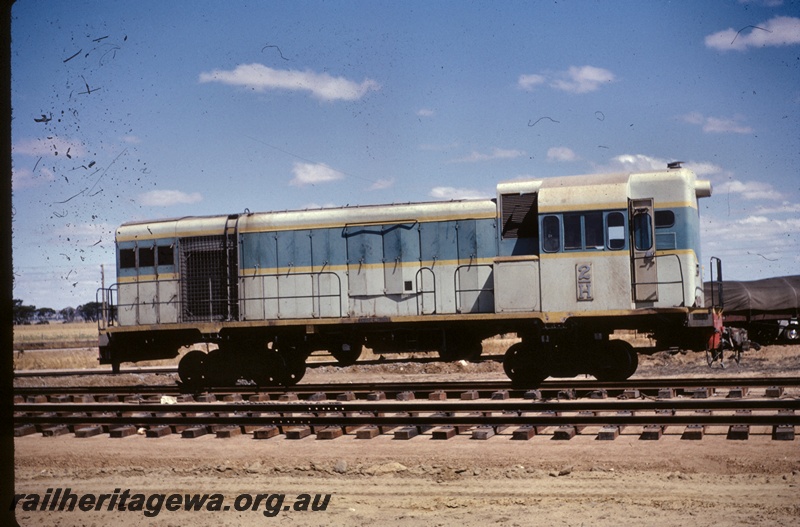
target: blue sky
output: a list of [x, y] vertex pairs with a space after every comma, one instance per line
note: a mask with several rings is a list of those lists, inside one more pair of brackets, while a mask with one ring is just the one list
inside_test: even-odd
[[661, 167], [678, 159], [714, 184], [714, 195], [701, 203], [703, 258], [722, 257], [727, 279], [750, 279], [800, 273], [800, 4], [787, 0], [709, 2], [569, 1], [547, 2], [280, 2], [48, 1], [18, 0], [12, 8], [12, 132], [15, 299], [57, 309], [92, 301], [105, 263], [107, 285], [114, 281], [114, 229], [124, 221], [180, 216], [493, 196], [497, 181]]

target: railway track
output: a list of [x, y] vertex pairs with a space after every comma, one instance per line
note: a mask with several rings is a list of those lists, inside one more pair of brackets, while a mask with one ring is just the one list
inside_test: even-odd
[[[14, 372], [14, 378], [41, 377], [91, 376], [106, 375], [114, 375], [111, 368], [60, 369], [22, 370]], [[360, 360], [352, 365], [363, 366], [397, 364], [406, 363], [410, 361], [420, 364], [442, 362], [440, 357], [416, 357], [411, 359], [403, 358]], [[178, 374], [178, 366], [153, 366], [146, 367], [122, 368], [118, 374]], [[342, 364], [335, 360], [317, 360], [305, 362], [307, 368], [333, 367], [342, 367]], [[470, 361], [474, 363], [487, 361], [502, 362], [503, 354], [499, 355], [485, 355], [478, 360]]]
[[86, 437], [103, 434], [118, 438], [139, 433], [149, 438], [177, 434], [188, 438], [211, 434], [224, 438], [249, 433], [256, 439], [280, 436], [294, 440], [314, 434], [320, 440], [350, 435], [366, 439], [388, 434], [399, 440], [421, 435], [444, 440], [460, 434], [483, 440], [494, 436], [529, 440], [539, 434], [565, 440], [580, 434], [595, 433], [598, 439], [614, 439], [623, 432], [639, 434], [642, 439], [657, 439], [682, 427], [681, 438], [701, 439], [709, 428], [727, 427], [728, 439], [748, 439], [753, 426], [755, 435], [768, 435], [777, 440], [794, 440], [796, 426], [800, 424], [799, 378], [765, 379], [654, 379], [613, 383], [585, 381], [550, 381], [537, 390], [514, 390], [508, 382], [422, 383], [373, 383], [361, 385], [311, 385], [298, 389], [257, 392], [251, 387], [192, 395], [170, 392], [168, 387], [156, 386], [148, 397], [140, 385], [124, 393], [112, 393], [107, 388], [87, 387], [76, 389], [48, 388], [49, 394], [19, 388], [15, 390], [15, 434], [19, 436], [39, 433], [45, 436], [67, 434]]
[[[426, 397], [432, 392], [443, 391], [450, 396], [468, 391], [475, 391], [483, 394], [503, 390], [519, 394], [531, 392], [529, 398], [533, 398], [536, 391], [550, 397], [564, 397], [605, 390], [606, 394], [617, 395], [628, 390], [648, 395], [658, 395], [661, 390], [689, 393], [699, 398], [709, 390], [739, 388], [743, 390], [761, 387], [800, 388], [800, 377], [733, 378], [697, 377], [693, 378], [655, 378], [635, 379], [619, 382], [602, 382], [591, 378], [583, 379], [547, 380], [536, 390], [516, 389], [509, 380], [487, 381], [390, 382], [334, 383], [318, 384], [314, 383], [300, 384], [289, 387], [260, 387], [253, 385], [228, 386], [210, 389], [202, 393], [222, 394], [231, 393], [268, 395], [278, 397], [287, 394], [296, 394], [300, 399], [321, 393], [334, 397], [349, 392], [366, 398], [372, 392], [382, 392], [388, 396], [404, 392], [419, 393]], [[43, 395], [47, 396], [58, 395], [156, 394], [175, 395], [192, 393], [177, 385], [90, 386], [67, 386], [15, 387], [14, 394], [20, 396]]]

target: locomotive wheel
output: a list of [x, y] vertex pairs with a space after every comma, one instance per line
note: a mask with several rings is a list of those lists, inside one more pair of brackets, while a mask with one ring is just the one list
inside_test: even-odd
[[204, 352], [197, 350], [193, 350], [186, 354], [179, 363], [178, 368], [179, 378], [184, 385], [191, 387], [202, 387], [205, 382], [205, 360], [207, 356]]
[[350, 342], [342, 342], [337, 346], [331, 347], [328, 351], [337, 361], [341, 366], [349, 366], [355, 364], [355, 363], [361, 355], [362, 351], [362, 347], [360, 343]]
[[608, 342], [602, 365], [597, 368], [593, 374], [600, 382], [617, 382], [626, 380], [634, 373], [638, 367], [638, 355], [634, 348], [628, 342], [621, 340], [610, 340]]
[[281, 356], [284, 363], [284, 371], [280, 378], [280, 384], [286, 386], [291, 386], [297, 384], [304, 377], [306, 370], [306, 359], [311, 352], [305, 344], [301, 343], [298, 345], [283, 345], [276, 349]]
[[278, 353], [274, 351], [270, 351], [258, 356], [257, 360], [254, 360], [251, 369], [251, 374], [252, 380], [260, 386], [276, 386], [285, 385], [285, 379], [287, 370], [284, 358]]
[[282, 384], [286, 386], [291, 386], [297, 384], [304, 377], [306, 370], [305, 358], [301, 355], [284, 356], [285, 368], [285, 372], [283, 377]]
[[524, 343], [520, 342], [511, 346], [507, 351], [504, 357], [503, 366], [505, 372], [515, 386], [524, 387], [538, 387], [549, 375], [545, 368], [538, 362], [535, 354]]
[[207, 386], [230, 386], [235, 385], [241, 372], [239, 366], [238, 355], [233, 349], [225, 350], [221, 348], [209, 352], [206, 357], [205, 362], [205, 380]]

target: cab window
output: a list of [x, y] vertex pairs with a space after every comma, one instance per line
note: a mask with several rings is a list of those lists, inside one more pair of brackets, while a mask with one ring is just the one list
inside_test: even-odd
[[668, 228], [674, 226], [675, 222], [675, 213], [671, 210], [659, 210], [655, 212], [655, 228]]
[[646, 251], [651, 249], [653, 244], [652, 237], [652, 220], [650, 214], [646, 212], [641, 212], [634, 215], [633, 219], [634, 237], [634, 245], [637, 251]]
[[172, 246], [157, 246], [157, 257], [159, 266], [163, 266], [174, 265], [174, 252]]
[[603, 220], [603, 212], [588, 212], [577, 214], [564, 214], [564, 250], [597, 249], [603, 250], [604, 245]]
[[153, 247], [139, 247], [139, 267], [155, 267], [155, 252]]
[[625, 224], [624, 215], [620, 212], [611, 212], [606, 216], [607, 247], [611, 250], [619, 250], [625, 248]]
[[546, 252], [558, 252], [560, 249], [560, 219], [556, 216], [548, 215], [543, 218], [542, 223], [542, 236], [543, 250]]
[[129, 248], [131, 249], [119, 249], [119, 265], [121, 269], [130, 269], [136, 267], [136, 256], [135, 249]]

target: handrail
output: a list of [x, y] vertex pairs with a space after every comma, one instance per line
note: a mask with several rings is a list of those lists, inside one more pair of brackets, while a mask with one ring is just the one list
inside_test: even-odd
[[102, 330], [115, 325], [119, 323], [116, 319], [117, 309], [114, 300], [114, 292], [118, 294], [117, 283], [115, 283], [106, 288], [99, 288], [96, 290], [95, 301], [103, 306], [101, 313], [97, 320], [98, 324], [98, 330]]
[[482, 293], [487, 292], [494, 295], [494, 291], [493, 282], [491, 288], [487, 288], [469, 289], [465, 288], [463, 289], [458, 287], [458, 281], [459, 273], [462, 268], [479, 267], [487, 267], [493, 270], [493, 265], [489, 264], [466, 264], [457, 266], [454, 272], [454, 282], [455, 304], [455, 309], [456, 313], [461, 313], [461, 307], [459, 304], [459, 297], [461, 293], [476, 292]]
[[[180, 283], [179, 279], [144, 280], [135, 282], [137, 289], [133, 299], [126, 303], [119, 303], [119, 282], [104, 290], [98, 289], [96, 298], [105, 297], [109, 315], [105, 321], [99, 323], [99, 329], [119, 324], [119, 313], [126, 309], [136, 309], [135, 324], [142, 323], [138, 309], [145, 304], [154, 309], [157, 320], [162, 320], [161, 306], [177, 304], [176, 318], [175, 322], [202, 321], [219, 320], [225, 317], [224, 310], [228, 303], [226, 298], [208, 298], [208, 314], [187, 317], [183, 309], [185, 303], [182, 299], [171, 298], [167, 301], [150, 301], [143, 303], [139, 295], [139, 286], [151, 284], [163, 285], [169, 283]], [[294, 273], [287, 276], [308, 276], [312, 281], [312, 291], [315, 285], [313, 280], [325, 275], [334, 277], [336, 292], [327, 294], [313, 293], [309, 295], [281, 295], [279, 289], [277, 295], [248, 297], [240, 299], [241, 303], [250, 301], [263, 302], [270, 300], [287, 300], [336, 298], [338, 306], [338, 315], [325, 315], [331, 317], [343, 317], [342, 302], [342, 292], [341, 277], [335, 272], [310, 272], [308, 273]], [[285, 278], [287, 274], [270, 274], [264, 275], [242, 277], [248, 279], [259, 278], [263, 281], [269, 278]], [[323, 318], [318, 301], [313, 309], [314, 316]], [[319, 287], [318, 281], [316, 287], [317, 291]]]
[[[724, 307], [723, 286], [722, 269], [722, 260], [716, 257], [710, 257], [711, 277], [712, 308], [718, 308], [723, 309]], [[717, 275], [717, 280], [714, 279], [714, 263], [716, 263]], [[718, 293], [719, 301], [717, 304], [717, 295], [715, 289], [715, 283], [718, 287]]]
[[[429, 294], [433, 294], [434, 299], [433, 301], [434, 308], [433, 313], [435, 313], [437, 309], [437, 299], [436, 276], [431, 267], [424, 266], [420, 268], [415, 274], [416, 297], [417, 311], [417, 315], [426, 314], [421, 312], [420, 306], [420, 302], [424, 303], [424, 295]], [[421, 288], [421, 279], [423, 271], [429, 271], [433, 282], [433, 289], [428, 291]]]
[[658, 255], [650, 256], [634, 257], [632, 261], [643, 260], [673, 257], [677, 260], [680, 280], [674, 281], [663, 281], [647, 282], [635, 281], [635, 275], [632, 274], [632, 283], [631, 281], [632, 291], [634, 291], [637, 286], [644, 285], [656, 285], [657, 287], [663, 285], [674, 285], [679, 284], [681, 287], [681, 295], [682, 299], [681, 306], [686, 306], [686, 302], [685, 283], [682, 268], [682, 264], [679, 255], [675, 254], [668, 254], [664, 255]]
[[[336, 281], [337, 293], [323, 294], [319, 293], [308, 295], [281, 295], [279, 286], [276, 288], [277, 292], [277, 296], [248, 297], [246, 301], [261, 301], [262, 304], [268, 300], [275, 300], [279, 302], [282, 300], [296, 299], [311, 299], [336, 298], [338, 301], [338, 316], [340, 319], [343, 315], [341, 298], [342, 294], [341, 278], [336, 272], [323, 271], [319, 272], [313, 272], [293, 273], [289, 274], [283, 273], [249, 276], [245, 278], [251, 279], [260, 278], [262, 285], [262, 289], [267, 289], [264, 287], [264, 279], [271, 278], [284, 278], [288, 276], [307, 276], [312, 279], [311, 287], [313, 292], [314, 286], [313, 278], [317, 278], [317, 290], [319, 287], [319, 278], [324, 275], [335, 277]], [[324, 319], [318, 302], [316, 307], [311, 309], [316, 312], [311, 315]], [[277, 316], [280, 318], [280, 304], [279, 304]], [[264, 309], [266, 314], [266, 305]]]

